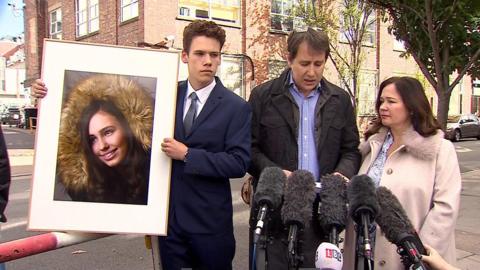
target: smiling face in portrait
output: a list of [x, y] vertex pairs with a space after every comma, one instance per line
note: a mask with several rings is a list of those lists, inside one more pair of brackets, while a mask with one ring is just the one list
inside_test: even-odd
[[188, 64], [188, 79], [194, 89], [197, 90], [209, 85], [213, 80], [221, 60], [221, 46], [219, 41], [213, 38], [202, 36], [195, 36], [192, 40], [189, 51], [182, 51], [182, 61]]
[[384, 87], [380, 97], [380, 103], [379, 112], [381, 119], [383, 125], [388, 127], [392, 129], [404, 130], [411, 125], [411, 121], [410, 114], [394, 83], [392, 83]]
[[99, 111], [94, 114], [90, 120], [89, 127], [89, 139], [92, 150], [95, 156], [96, 156], [105, 164], [110, 167], [116, 166], [122, 162], [126, 156], [128, 149], [127, 139], [122, 127], [118, 120], [110, 114], [103, 111]]

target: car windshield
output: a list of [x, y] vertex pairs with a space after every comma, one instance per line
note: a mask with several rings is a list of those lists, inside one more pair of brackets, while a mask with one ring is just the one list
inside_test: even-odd
[[448, 116], [447, 123], [457, 123], [460, 118], [460, 116], [458, 115], [456, 116]]

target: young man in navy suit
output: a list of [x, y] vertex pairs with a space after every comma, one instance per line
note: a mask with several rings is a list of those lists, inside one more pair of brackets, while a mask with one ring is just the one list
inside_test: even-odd
[[[212, 21], [194, 21], [184, 29], [183, 42], [182, 61], [188, 65], [188, 80], [179, 82], [178, 87], [174, 138], [165, 138], [161, 145], [162, 151], [173, 159], [167, 237], [160, 237], [160, 250], [163, 268], [167, 270], [184, 268], [222, 270], [232, 269], [232, 262], [235, 251], [235, 241], [233, 231], [233, 210], [229, 178], [244, 177], [250, 162], [251, 132], [251, 108], [245, 101], [233, 92], [225, 88], [215, 75], [221, 60], [221, 50], [225, 40], [225, 31]], [[34, 96], [42, 98], [46, 95], [47, 89], [41, 80], [36, 80], [32, 87]]]
[[215, 75], [221, 60], [221, 50], [225, 40], [225, 31], [212, 21], [194, 21], [184, 29], [183, 42], [182, 61], [188, 65], [188, 79], [179, 83], [178, 87], [176, 116], [174, 138], [165, 138], [162, 144], [162, 150], [173, 159], [171, 183], [169, 219], [167, 237], [160, 237], [160, 251], [164, 269], [180, 269], [185, 268], [219, 270], [232, 269], [232, 262], [235, 251], [235, 241], [233, 231], [233, 216], [231, 192], [229, 178], [243, 177], [249, 165], [251, 141], [251, 108], [245, 101], [230, 90], [226, 89]]

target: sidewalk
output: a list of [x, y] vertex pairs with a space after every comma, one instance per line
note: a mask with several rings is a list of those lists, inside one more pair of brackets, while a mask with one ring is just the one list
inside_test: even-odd
[[[17, 170], [16, 166], [30, 166], [33, 164], [34, 150], [32, 149], [8, 149], [8, 153], [9, 157], [10, 165], [12, 168], [12, 175], [15, 175], [15, 171]], [[32, 173], [31, 169], [29, 173]]]
[[480, 269], [480, 186], [480, 170], [467, 172], [462, 174], [462, 187], [460, 211], [455, 232], [456, 237], [457, 259], [457, 266], [464, 270], [476, 270]]

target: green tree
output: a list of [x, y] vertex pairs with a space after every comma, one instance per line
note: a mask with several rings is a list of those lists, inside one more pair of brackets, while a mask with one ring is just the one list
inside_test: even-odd
[[376, 27], [376, 17], [372, 5], [360, 0], [343, 0], [339, 1], [331, 0], [312, 1], [307, 3], [301, 2], [295, 10], [295, 16], [303, 18], [306, 25], [307, 26], [323, 30], [327, 33], [330, 39], [330, 47], [331, 49], [330, 58], [339, 75], [339, 78], [354, 101], [354, 107], [357, 107], [358, 102], [360, 79], [360, 72], [364, 59], [363, 46], [367, 33], [367, 29], [372, 26]]
[[[435, 90], [438, 100], [437, 117], [441, 125], [445, 129], [448, 115], [449, 103], [452, 91], [465, 74], [478, 78], [480, 74], [480, 1], [476, 0], [364, 0], [368, 3], [373, 4], [387, 13], [393, 21], [389, 31], [399, 40], [405, 41], [406, 55], [411, 55], [419, 66], [425, 77]], [[449, 78], [455, 71], [458, 75], [451, 82]]]

